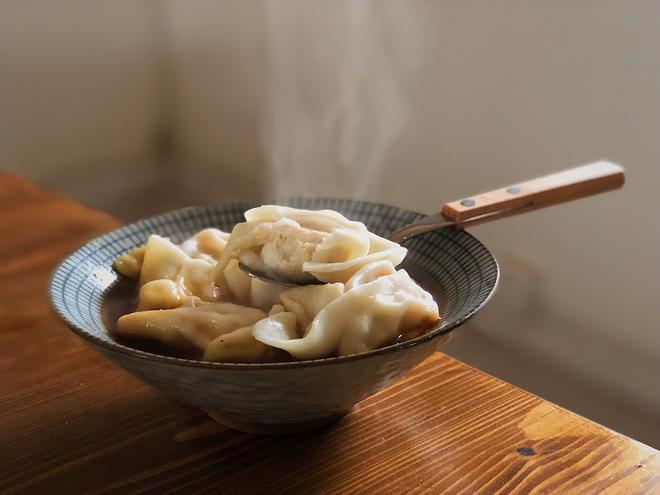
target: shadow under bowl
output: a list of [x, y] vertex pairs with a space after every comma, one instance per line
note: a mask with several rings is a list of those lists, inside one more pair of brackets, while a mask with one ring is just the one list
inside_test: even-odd
[[[111, 264], [118, 256], [144, 243], [150, 234], [157, 233], [179, 243], [203, 228], [214, 227], [227, 231], [243, 219], [244, 211], [260, 204], [239, 202], [228, 204], [187, 208], [145, 219], [117, 229], [91, 241], [65, 259], [54, 273], [49, 289], [52, 306], [69, 327], [96, 350], [143, 381], [184, 403], [203, 409], [217, 421], [233, 429], [256, 433], [291, 433], [319, 427], [341, 418], [358, 402], [388, 385], [426, 358], [448, 340], [451, 332], [476, 313], [488, 300], [496, 288], [499, 272], [494, 256], [477, 239], [462, 230], [447, 228], [414, 238], [405, 244], [409, 251], [403, 266], [419, 283], [433, 294], [440, 307], [441, 323], [429, 332], [414, 339], [360, 354], [315, 360], [257, 364], [217, 363], [191, 360], [152, 353], [130, 347], [116, 340], [105, 325], [103, 315], [105, 296], [119, 279]], [[295, 198], [272, 202], [300, 208], [337, 210], [352, 220], [363, 221], [372, 232], [383, 235], [419, 218], [421, 214], [375, 203], [327, 198]]]

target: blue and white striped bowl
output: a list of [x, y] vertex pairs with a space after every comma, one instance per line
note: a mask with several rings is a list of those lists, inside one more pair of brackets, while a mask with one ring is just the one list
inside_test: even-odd
[[[119, 279], [111, 265], [118, 256], [145, 242], [150, 234], [157, 233], [179, 242], [205, 227], [216, 227], [229, 232], [234, 224], [243, 220], [243, 211], [259, 204], [242, 202], [229, 204], [187, 208], [142, 220], [113, 231], [91, 241], [68, 257], [55, 271], [49, 289], [52, 306], [68, 326], [95, 349], [142, 380], [183, 402], [205, 410], [218, 421], [230, 427], [244, 431], [273, 433], [299, 431], [315, 427], [341, 417], [356, 403], [391, 383], [434, 351], [448, 338], [450, 332], [472, 316], [485, 304], [496, 288], [499, 274], [497, 263], [487, 248], [471, 235], [463, 231], [449, 228], [419, 236], [405, 243], [409, 251], [405, 263], [421, 268], [443, 295], [440, 304], [442, 320], [438, 327], [417, 338], [369, 352], [334, 358], [282, 363], [248, 364], [202, 362], [155, 354], [129, 347], [115, 340], [103, 322], [102, 309], [105, 293]], [[372, 232], [383, 235], [419, 218], [420, 214], [384, 205], [359, 201], [322, 198], [299, 198], [276, 202], [300, 208], [337, 210], [351, 219], [364, 222]]]

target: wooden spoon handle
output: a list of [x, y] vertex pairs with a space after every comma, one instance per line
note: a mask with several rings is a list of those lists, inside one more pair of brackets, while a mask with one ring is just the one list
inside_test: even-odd
[[613, 163], [605, 161], [601, 161], [502, 188], [445, 204], [442, 209], [442, 215], [456, 222], [460, 222], [486, 214], [493, 214], [498, 217], [497, 212], [506, 212], [518, 208], [527, 211], [565, 202], [619, 188], [624, 184], [624, 171], [622, 167]]

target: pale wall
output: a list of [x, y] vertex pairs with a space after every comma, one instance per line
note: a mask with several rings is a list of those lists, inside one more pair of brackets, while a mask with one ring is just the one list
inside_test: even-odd
[[124, 193], [127, 176], [143, 182], [156, 171], [150, 165], [159, 128], [163, 104], [161, 93], [159, 44], [154, 3], [148, 0], [60, 0], [56, 2], [33, 0], [7, 0], [0, 3], [0, 167], [10, 169], [39, 182], [100, 206], [110, 203], [112, 195]]
[[174, 170], [184, 191], [165, 189], [160, 196], [182, 195], [200, 203], [238, 197], [291, 193], [356, 195], [426, 212], [436, 211], [443, 201], [604, 157], [619, 161], [628, 168], [625, 190], [474, 230], [502, 259], [506, 276], [502, 289], [476, 327], [513, 346], [519, 346], [627, 400], [660, 409], [655, 389], [660, 351], [655, 309], [660, 293], [657, 188], [660, 184], [660, 2], [583, 1], [521, 2], [511, 0], [444, 2], [231, 2], [170, 0], [161, 2], [4, 2], [0, 8], [0, 150], [3, 166], [98, 206], [113, 209], [113, 198], [125, 193], [125, 177], [135, 174], [158, 180], [156, 149], [163, 128], [172, 131]]
[[[623, 397], [660, 407], [654, 384], [659, 374], [660, 338], [654, 309], [660, 295], [660, 238], [655, 201], [660, 180], [660, 2], [583, 1], [530, 2], [484, 1], [380, 3], [365, 12], [358, 2], [285, 2], [272, 9], [258, 3], [170, 2], [170, 16], [178, 58], [180, 133], [192, 182], [220, 199], [228, 167], [251, 176], [236, 183], [254, 195], [268, 188], [287, 193], [358, 195], [430, 213], [447, 200], [605, 157], [625, 164], [629, 173], [625, 190], [474, 230], [499, 256], [531, 264], [533, 281], [523, 279], [523, 287], [538, 290], [536, 316], [521, 323], [520, 308], [511, 299], [525, 294], [509, 276], [482, 323], [517, 346], [528, 339], [535, 352], [619, 391]], [[377, 135], [391, 135], [371, 180], [363, 182]], [[527, 335], [528, 328], [562, 327], [556, 339]], [[367, 142], [364, 148], [346, 143], [346, 132]], [[203, 63], [190, 64], [194, 54], [204, 54]], [[232, 145], [222, 147], [229, 126]], [[387, 83], [388, 77], [398, 79], [394, 91]], [[279, 116], [280, 132], [272, 133]], [[382, 95], [373, 106], [371, 95]], [[261, 153], [268, 166], [259, 163]]]

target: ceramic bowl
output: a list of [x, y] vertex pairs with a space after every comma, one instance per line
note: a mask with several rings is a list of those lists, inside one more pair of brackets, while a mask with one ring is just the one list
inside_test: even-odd
[[[369, 352], [333, 358], [270, 364], [238, 364], [205, 362], [160, 355], [129, 347], [114, 339], [103, 322], [104, 298], [119, 278], [111, 265], [118, 256], [145, 242], [149, 234], [157, 233], [179, 242], [205, 227], [216, 227], [229, 232], [235, 223], [242, 221], [244, 211], [259, 204], [241, 203], [186, 208], [139, 221], [113, 231], [91, 241], [68, 257], [55, 271], [49, 289], [52, 306], [70, 328], [96, 350], [143, 381], [182, 402], [202, 409], [223, 425], [243, 431], [267, 433], [283, 433], [310, 429], [341, 418], [359, 401], [387, 386], [439, 348], [448, 338], [451, 331], [473, 316], [487, 301], [496, 288], [499, 272], [496, 261], [486, 247], [466, 231], [448, 228], [416, 237], [405, 244], [409, 251], [404, 264], [414, 278], [432, 291], [439, 303], [442, 320], [432, 331], [417, 338]], [[372, 232], [383, 235], [419, 218], [420, 214], [384, 205], [359, 201], [322, 198], [305, 198], [277, 202], [300, 208], [337, 210], [351, 219], [364, 222]]]

